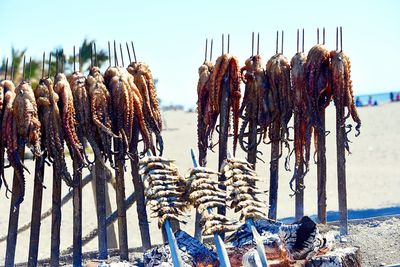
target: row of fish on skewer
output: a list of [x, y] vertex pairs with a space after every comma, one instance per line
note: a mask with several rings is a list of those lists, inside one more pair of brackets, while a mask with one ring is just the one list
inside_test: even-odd
[[[166, 219], [176, 220], [181, 223], [185, 223], [186, 211], [191, 206], [195, 207], [202, 216], [200, 223], [203, 230], [203, 235], [210, 235], [216, 233], [222, 233], [235, 230], [238, 226], [238, 221], [230, 219], [225, 215], [217, 214], [216, 209], [219, 207], [228, 207], [236, 212], [240, 212], [240, 220], [251, 218], [257, 219], [262, 218], [266, 218], [267, 204], [262, 201], [258, 195], [266, 193], [256, 188], [256, 183], [259, 179], [251, 164], [244, 160], [233, 158], [225, 160], [221, 167], [220, 172], [204, 167], [198, 167], [191, 169], [188, 175], [184, 176], [179, 172], [178, 168], [173, 161], [162, 157], [151, 156], [143, 158], [139, 163], [140, 169], [140, 174], [145, 183], [147, 203], [153, 213], [152, 216], [159, 219], [157, 225], [161, 228]], [[224, 182], [218, 181], [218, 176], [225, 175], [226, 181]], [[226, 187], [227, 190], [220, 189]]]

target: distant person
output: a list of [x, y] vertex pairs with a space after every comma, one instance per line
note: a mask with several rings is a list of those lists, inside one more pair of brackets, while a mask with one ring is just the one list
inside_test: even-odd
[[355, 101], [356, 107], [362, 107], [363, 105], [361, 101], [360, 97], [356, 97], [356, 103]]
[[378, 106], [378, 102], [379, 101], [375, 100], [373, 105], [376, 106]]
[[395, 101], [394, 97], [394, 93], [392, 92], [390, 92], [390, 101], [393, 102]]
[[373, 104], [372, 96], [369, 96], [368, 102], [368, 106], [372, 106]]
[[400, 93], [398, 93], [397, 92], [396, 101], [400, 101]]

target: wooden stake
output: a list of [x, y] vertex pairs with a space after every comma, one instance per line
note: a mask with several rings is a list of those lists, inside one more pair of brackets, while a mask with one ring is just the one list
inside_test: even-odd
[[[115, 156], [115, 160], [117, 167], [115, 177], [116, 175], [116, 197], [118, 217], [118, 235], [119, 239], [120, 259], [123, 260], [128, 260], [128, 251], [127, 228], [126, 210], [125, 201], [125, 197], [124, 174], [124, 160], [123, 155], [119, 154]], [[115, 140], [115, 146], [119, 152], [122, 148], [122, 140]]]
[[[132, 178], [134, 186], [134, 191], [138, 194], [136, 195], [137, 205], [137, 209], [138, 219], [141, 237], [142, 243], [142, 248], [143, 252], [144, 252], [151, 248], [151, 242], [149, 230], [149, 225], [147, 213], [146, 209], [144, 189], [144, 184], [139, 174], [139, 165], [138, 167], [139, 161], [138, 151], [139, 133], [139, 128], [135, 126], [132, 134], [131, 151], [132, 157], [131, 161], [131, 170]], [[134, 125], [138, 125], [136, 118]]]
[[[20, 193], [20, 185], [18, 179], [17, 174], [14, 170], [12, 194], [10, 205], [9, 220], [7, 240], [5, 263], [5, 267], [12, 267], [14, 266], [16, 246], [17, 240], [17, 234], [19, 215], [19, 210], [20, 204], [16, 208], [14, 205]], [[22, 162], [24, 161], [25, 147], [20, 149], [19, 155]]]
[[326, 148], [325, 119], [325, 110], [322, 110], [318, 115], [321, 123], [320, 128], [316, 130], [317, 138], [317, 177], [318, 207], [317, 222], [325, 224], [326, 222]]
[[52, 205], [52, 215], [51, 238], [51, 245], [50, 266], [59, 266], [60, 252], [60, 237], [61, 215], [61, 177], [58, 176], [56, 162], [54, 162], [53, 167], [53, 182]]
[[[228, 76], [229, 78], [229, 71], [223, 79], [221, 98], [220, 110], [219, 125], [220, 126], [219, 131], [219, 161], [218, 168], [219, 170], [223, 162], [227, 157], [227, 147], [228, 137], [229, 117], [229, 112], [230, 114], [229, 104], [230, 92]], [[221, 190], [226, 191], [226, 186], [223, 185], [223, 183], [226, 179], [224, 175], [220, 175], [218, 180], [220, 181], [218, 186]], [[226, 211], [226, 207], [218, 207], [218, 213], [225, 215]]]
[[103, 166], [100, 161], [100, 159], [96, 159], [94, 168], [94, 172], [92, 172], [95, 181], [96, 195], [97, 220], [98, 228], [98, 258], [101, 260], [108, 258], [107, 233], [106, 216], [106, 182], [105, 171]]
[[44, 163], [45, 157], [43, 154], [41, 157], [36, 159], [35, 166], [35, 174], [34, 183], [32, 207], [30, 241], [29, 246], [28, 267], [36, 267], [38, 262], [38, 254], [40, 231], [41, 221], [42, 199], [43, 189], [44, 175], [45, 165]]
[[337, 141], [336, 139], [337, 147], [337, 164], [338, 186], [338, 196], [340, 220], [340, 235], [348, 235], [348, 220], [347, 201], [346, 178], [346, 169], [345, 146], [346, 138], [344, 116], [344, 107], [340, 107], [336, 106], [336, 133]]
[[76, 266], [82, 265], [82, 185], [81, 187], [82, 181], [82, 173], [81, 166], [76, 165], [75, 160], [73, 162], [74, 173], [73, 204], [73, 245], [73, 265]]
[[280, 142], [280, 125], [279, 120], [274, 121], [270, 127], [272, 140], [271, 143], [271, 151], [270, 172], [270, 176], [269, 199], [269, 207], [268, 218], [276, 221], [277, 215], [277, 209], [278, 191], [279, 169]]

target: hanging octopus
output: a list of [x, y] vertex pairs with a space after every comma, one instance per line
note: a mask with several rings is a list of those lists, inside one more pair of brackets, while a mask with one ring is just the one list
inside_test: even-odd
[[[321, 132], [323, 129], [318, 114], [324, 110], [329, 104], [332, 98], [332, 90], [330, 80], [331, 80], [330, 61], [330, 53], [324, 45], [318, 44], [311, 48], [307, 56], [305, 67], [306, 86], [308, 98], [308, 115], [310, 119], [307, 125], [305, 133], [305, 156], [307, 160], [310, 156], [310, 152], [311, 136], [313, 131]], [[317, 152], [317, 139], [314, 137], [314, 143]]]
[[23, 202], [25, 193], [25, 178], [23, 170], [26, 169], [21, 160], [20, 156], [20, 152], [27, 143], [35, 157], [40, 157], [42, 152], [41, 153], [40, 143], [41, 131], [40, 133], [41, 124], [38, 118], [38, 113], [37, 106], [32, 88], [28, 82], [22, 81], [15, 90], [15, 97], [11, 109], [7, 108], [3, 122], [4, 130], [4, 135], [8, 158], [9, 161], [14, 170], [20, 186], [20, 193], [17, 197], [14, 205], [15, 209], [19, 204]]
[[112, 124], [110, 112], [111, 104], [110, 94], [105, 86], [103, 76], [102, 76], [98, 67], [92, 67], [86, 80], [86, 89], [88, 94], [90, 107], [91, 121], [94, 126], [94, 130], [95, 138], [103, 155], [110, 161], [112, 167], [115, 167], [113, 162], [112, 155], [112, 142], [111, 144], [112, 138], [120, 138], [112, 133]]
[[[89, 143], [94, 153], [95, 158], [99, 159], [100, 163], [106, 168], [102, 153], [99, 147], [94, 133], [94, 129], [91, 118], [92, 116], [88, 94], [86, 87], [86, 79], [84, 75], [79, 71], [75, 71], [69, 78], [69, 82], [72, 93], [75, 112], [76, 112], [76, 122], [77, 120], [76, 132], [79, 140], [81, 144], [85, 144], [85, 138]], [[83, 149], [83, 154], [88, 162], [88, 156]]]
[[72, 158], [75, 162], [76, 166], [81, 168], [85, 165], [83, 151], [83, 147], [78, 137], [76, 127], [77, 124], [72, 92], [69, 84], [66, 77], [63, 73], [57, 73], [55, 79], [55, 83], [54, 90], [60, 98], [58, 104], [59, 106], [64, 135], [67, 146], [70, 152]]
[[246, 60], [245, 66], [241, 68], [241, 77], [246, 86], [245, 87], [245, 91], [240, 111], [240, 115], [243, 120], [239, 135], [239, 143], [242, 149], [246, 152], [256, 146], [261, 142], [261, 138], [254, 144], [248, 144], [246, 148], [244, 139], [245, 135], [245, 130], [250, 121], [252, 121], [262, 129], [266, 129], [270, 124], [272, 120], [272, 114], [274, 102], [272, 100], [271, 95], [271, 91], [268, 86], [268, 81], [263, 68], [260, 55], [255, 55]]
[[199, 162], [200, 166], [206, 166], [206, 157], [208, 145], [208, 140], [207, 133], [209, 125], [209, 121], [208, 117], [210, 110], [209, 95], [210, 91], [211, 79], [210, 80], [214, 68], [213, 63], [209, 61], [205, 61], [199, 68], [198, 72], [199, 74], [199, 78], [197, 88], [197, 93], [198, 97], [197, 104], [197, 131], [198, 139], [199, 159], [203, 162]]
[[[291, 87], [290, 74], [290, 65], [286, 57], [279, 53], [271, 57], [266, 66], [266, 74], [268, 78], [268, 82], [270, 89], [270, 98], [275, 105], [271, 105], [271, 122], [278, 123], [280, 130], [279, 136], [275, 136], [270, 129], [269, 136], [271, 141], [275, 141], [279, 140], [281, 143], [281, 148], [284, 143], [286, 147], [290, 152], [289, 142], [289, 129], [288, 125], [293, 113], [293, 92]], [[285, 169], [289, 171], [289, 154], [285, 163]], [[282, 148], [279, 155], [282, 156]]]
[[[343, 111], [346, 106], [349, 113], [341, 118], [337, 118], [342, 126], [345, 127], [346, 118], [347, 119], [350, 115], [355, 123], [356, 121], [356, 137], [360, 134], [361, 121], [359, 117], [355, 106], [353, 92], [350, 70], [351, 64], [348, 56], [341, 51], [332, 51], [331, 54], [332, 87], [333, 97], [334, 103], [337, 109], [342, 109]], [[349, 141], [346, 136], [345, 147], [348, 152], [350, 152], [349, 147]], [[351, 129], [351, 125], [346, 127]]]
[[[306, 147], [306, 140], [305, 136], [306, 128], [310, 121], [308, 107], [308, 98], [305, 77], [305, 71], [304, 67], [306, 63], [306, 57], [304, 53], [298, 52], [293, 57], [291, 61], [291, 76], [293, 95], [294, 130], [294, 142], [295, 164], [294, 176], [290, 182], [290, 186], [293, 191], [293, 181], [298, 180], [305, 176], [309, 169], [309, 153], [307, 158], [305, 155]], [[299, 170], [303, 170], [301, 174]]]
[[235, 155], [238, 138], [239, 118], [240, 100], [241, 96], [240, 87], [240, 69], [238, 60], [236, 57], [229, 54], [224, 54], [217, 59], [211, 78], [210, 92], [209, 95], [210, 100], [209, 124], [210, 126], [206, 135], [211, 138], [213, 130], [215, 127], [218, 116], [220, 113], [220, 107], [223, 83], [224, 79], [227, 79], [229, 86], [229, 106], [232, 112], [233, 120], [233, 154]]
[[39, 118], [42, 123], [42, 142], [45, 146], [47, 152], [47, 156], [51, 162], [53, 162], [57, 176], [61, 177], [69, 187], [73, 185], [73, 181], [69, 172], [68, 171], [65, 159], [64, 150], [64, 135], [61, 123], [60, 112], [58, 106], [59, 96], [54, 92], [53, 81], [49, 78], [42, 78], [34, 91], [39, 112]]
[[[9, 127], [12, 127], [12, 105], [15, 98], [15, 86], [13, 82], [9, 80], [4, 80], [0, 82], [0, 125], [2, 130], [0, 132], [0, 174], [0, 187], [3, 181], [7, 191], [10, 191], [6, 180], [4, 174], [4, 159], [5, 147], [7, 146], [5, 138], [5, 133]], [[9, 132], [13, 129], [8, 129]]]
[[[123, 146], [120, 152], [123, 154], [128, 154], [127, 152], [130, 147], [134, 127], [138, 127], [143, 139], [144, 145], [143, 154], [150, 149], [155, 155], [155, 149], [151, 142], [150, 134], [146, 126], [144, 115], [142, 110], [143, 102], [142, 98], [138, 89], [134, 83], [134, 78], [126, 69], [117, 67], [109, 67], [104, 76], [108, 90], [109, 90], [112, 101], [112, 113], [114, 134], [123, 136]], [[134, 125], [135, 117], [138, 123]]]
[[133, 75], [135, 84], [139, 90], [143, 101], [143, 105], [142, 108], [145, 119], [146, 125], [148, 126], [149, 132], [153, 132], [156, 137], [156, 145], [161, 157], [163, 150], [163, 140], [161, 135], [162, 125], [162, 120], [153, 78], [150, 70], [147, 64], [140, 62], [132, 62], [127, 69], [130, 74]]

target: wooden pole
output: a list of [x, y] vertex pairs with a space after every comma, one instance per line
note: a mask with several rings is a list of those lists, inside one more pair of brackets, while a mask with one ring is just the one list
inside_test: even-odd
[[82, 265], [82, 185], [81, 187], [82, 181], [82, 171], [79, 166], [76, 165], [74, 160], [73, 166], [74, 170], [74, 182], [75, 184], [73, 190], [73, 232], [73, 265], [78, 266]]
[[247, 161], [253, 165], [254, 170], [256, 169], [257, 149], [257, 124], [254, 118], [251, 118], [249, 121], [249, 128], [248, 145], [249, 149], [247, 155]]
[[271, 141], [271, 151], [270, 172], [269, 203], [269, 207], [268, 218], [276, 221], [277, 215], [277, 209], [278, 191], [279, 169], [280, 144], [280, 123], [278, 119], [272, 123], [270, 127], [272, 140]]
[[[124, 155], [119, 154], [115, 156], [115, 161], [117, 166], [116, 175], [116, 198], [118, 217], [118, 232], [120, 255], [120, 260], [128, 260], [128, 251], [127, 228], [126, 210], [125, 201], [125, 196], [124, 173]], [[118, 150], [122, 150], [122, 140], [115, 140], [116, 146]]]
[[[134, 185], [134, 189], [137, 194], [137, 209], [138, 219], [141, 237], [142, 243], [142, 248], [144, 252], [151, 248], [151, 242], [149, 230], [149, 225], [145, 201], [144, 184], [139, 174], [139, 168], [138, 163], [139, 165], [138, 149], [137, 149], [139, 138], [139, 131], [138, 127], [133, 127], [135, 128], [133, 132], [131, 146], [132, 144], [131, 151], [132, 155], [131, 164], [131, 171], [133, 183]], [[135, 125], [139, 125], [136, 122]]]
[[319, 114], [319, 118], [321, 123], [320, 128], [316, 130], [317, 136], [317, 181], [318, 203], [318, 207], [317, 222], [325, 224], [326, 222], [326, 150], [325, 117], [325, 110], [322, 110]]
[[[222, 166], [223, 161], [227, 159], [227, 149], [228, 135], [229, 119], [229, 115], [230, 111], [229, 106], [230, 90], [228, 76], [229, 78], [229, 71], [225, 76], [223, 80], [221, 97], [220, 110], [219, 127], [220, 125], [219, 132], [219, 159], [218, 170]], [[224, 175], [220, 175], [218, 180], [220, 181], [218, 186], [221, 190], [226, 191], [226, 186], [222, 183], [224, 183], [226, 179]], [[226, 207], [218, 207], [218, 214], [226, 214]]]
[[348, 220], [347, 201], [346, 178], [346, 168], [345, 147], [346, 135], [345, 131], [344, 114], [344, 107], [336, 106], [336, 116], [337, 148], [337, 164], [338, 186], [339, 212], [340, 214], [340, 235], [348, 235]]
[[98, 228], [98, 258], [101, 260], [108, 258], [107, 234], [106, 215], [106, 182], [105, 171], [100, 161], [100, 159], [96, 159], [94, 168], [94, 172], [93, 174], [95, 179], [96, 197], [97, 220]]
[[53, 167], [53, 181], [52, 204], [52, 215], [51, 238], [51, 245], [50, 266], [59, 266], [60, 250], [60, 237], [61, 215], [61, 179], [58, 175], [57, 169], [56, 162], [54, 162]]
[[[14, 170], [12, 194], [10, 205], [9, 220], [7, 240], [5, 263], [5, 267], [12, 267], [14, 266], [16, 246], [17, 240], [17, 234], [19, 215], [19, 205], [16, 207], [14, 207], [14, 203], [21, 192], [20, 189], [20, 185], [18, 179], [17, 174]], [[21, 161], [24, 161], [25, 147], [20, 149], [19, 154]]]
[[[304, 159], [302, 155], [300, 158], [300, 163], [299, 161], [298, 166], [295, 167], [295, 191], [296, 189], [295, 198], [295, 218], [297, 221], [301, 219], [304, 215]], [[295, 127], [297, 125], [301, 127], [301, 119], [302, 117], [300, 113], [302, 111], [299, 111], [294, 113], [294, 123]], [[301, 138], [300, 133], [300, 129], [295, 129], [294, 134], [294, 139], [295, 147], [298, 142], [300, 141], [297, 140]]]
[[36, 159], [35, 166], [35, 172], [33, 198], [32, 210], [31, 221], [30, 241], [29, 246], [28, 267], [36, 267], [38, 260], [38, 254], [40, 231], [41, 221], [42, 201], [43, 187], [44, 177], [45, 163], [44, 165], [45, 156], [43, 155]]
[[[109, 224], [111, 225], [106, 224], [107, 226], [107, 245], [108, 249], [118, 248], [117, 237], [115, 229], [114, 224]], [[113, 213], [112, 209], [111, 204], [109, 193], [109, 188], [107, 183], [105, 187], [106, 208], [106, 212], [107, 218]], [[130, 205], [126, 203], [126, 209], [129, 209]], [[128, 201], [128, 200], [129, 199], [125, 200]]]

